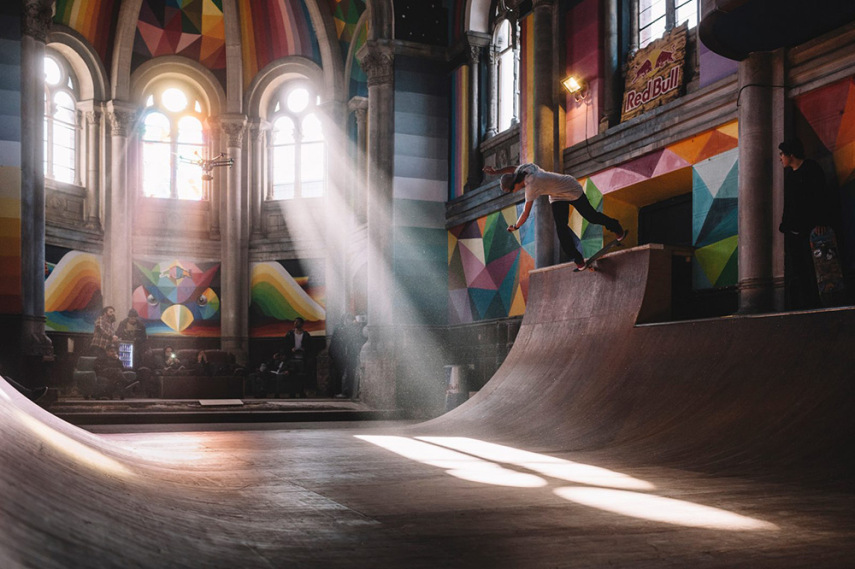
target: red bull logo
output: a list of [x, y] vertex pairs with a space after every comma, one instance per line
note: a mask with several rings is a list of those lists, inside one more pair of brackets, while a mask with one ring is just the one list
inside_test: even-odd
[[669, 51], [662, 51], [657, 58], [655, 66], [657, 69], [669, 63], [674, 62], [674, 57], [673, 52]]
[[635, 79], [637, 80], [644, 76], [653, 70], [652, 64], [649, 60], [645, 60], [645, 62], [637, 69]]
[[624, 114], [628, 113], [645, 104], [680, 87], [681, 67], [674, 67], [667, 76], [660, 76], [652, 78], [648, 81], [643, 89], [639, 91], [633, 90], [628, 91], [625, 96]]

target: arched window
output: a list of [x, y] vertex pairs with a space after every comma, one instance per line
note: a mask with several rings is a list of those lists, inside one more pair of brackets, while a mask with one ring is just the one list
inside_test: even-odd
[[78, 174], [77, 161], [78, 135], [76, 102], [77, 98], [76, 92], [77, 88], [76, 80], [68, 64], [58, 56], [51, 54], [44, 58], [45, 83], [44, 152], [44, 170], [46, 178], [70, 184], [80, 183]]
[[502, 18], [497, 27], [494, 36], [494, 46], [496, 54], [497, 92], [497, 126], [499, 132], [506, 130], [517, 122], [516, 105], [518, 94], [515, 64], [516, 57], [515, 52], [514, 29], [510, 21]]
[[663, 36], [666, 32], [683, 23], [688, 21], [688, 28], [694, 28], [698, 22], [698, 0], [638, 0], [638, 48], [643, 48], [653, 41]]
[[207, 158], [205, 130], [203, 124], [207, 117], [202, 100], [191, 86], [172, 82], [164, 82], [154, 87], [146, 99], [146, 107], [142, 118], [143, 128], [141, 139], [143, 196], [150, 197], [195, 200], [207, 199], [208, 195], [199, 161]]
[[272, 191], [270, 195], [271, 199], [287, 199], [321, 197], [325, 194], [326, 166], [326, 151], [322, 126], [317, 105], [318, 98], [307, 85], [302, 83], [285, 84], [274, 99], [271, 117], [272, 129], [271, 149]]

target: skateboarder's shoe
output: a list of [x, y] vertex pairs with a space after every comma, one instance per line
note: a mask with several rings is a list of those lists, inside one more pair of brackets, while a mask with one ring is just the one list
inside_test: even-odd
[[616, 238], [618, 242], [622, 242], [628, 235], [629, 231], [625, 229], [624, 229], [619, 233], [618, 233]]
[[576, 269], [579, 271], [583, 270], [587, 268], [587, 266], [586, 262], [581, 262], [583, 263], [576, 262]]

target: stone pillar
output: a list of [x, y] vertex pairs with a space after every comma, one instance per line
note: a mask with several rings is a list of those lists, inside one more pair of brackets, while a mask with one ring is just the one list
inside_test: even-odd
[[[772, 261], [773, 303], [774, 311], [786, 311], [784, 280], [784, 235], [777, 230], [783, 214], [784, 180], [784, 169], [780, 166], [777, 153], [777, 146], [787, 137], [786, 130], [786, 125], [791, 124], [788, 118], [788, 103], [785, 89], [776, 87], [772, 91], [771, 95], [772, 105], [772, 155], [770, 159], [772, 166], [772, 216], [771, 225]], [[784, 85], [786, 73], [786, 58], [783, 48], [773, 52], [772, 85]]]
[[[533, 162], [546, 170], [556, 171], [555, 156], [555, 98], [556, 80], [553, 69], [553, 21], [555, 9], [554, 0], [535, 0], [533, 10], [534, 41], [533, 114], [529, 118], [533, 123], [534, 151]], [[556, 261], [556, 236], [551, 209], [546, 195], [536, 199], [533, 209], [533, 218], [535, 234], [535, 266], [539, 268], [553, 265]]]
[[110, 180], [106, 205], [105, 220], [103, 293], [104, 305], [115, 306], [117, 317], [123, 317], [132, 305], [132, 265], [133, 257], [132, 236], [133, 218], [132, 214], [134, 194], [129, 186], [128, 165], [128, 145], [131, 132], [135, 125], [137, 114], [137, 109], [130, 104], [114, 100], [107, 104], [108, 118], [111, 129]]
[[480, 143], [480, 71], [481, 53], [484, 47], [489, 45], [490, 37], [486, 35], [468, 31], [467, 36], [469, 44], [468, 60], [470, 81], [469, 106], [469, 151], [467, 189], [471, 190], [479, 186], [483, 180]]
[[619, 41], [620, 37], [619, 6], [618, 0], [607, 0], [603, 9], [604, 23], [603, 67], [604, 71], [603, 106], [601, 124], [601, 130], [620, 123], [621, 97], [623, 90], [621, 54]]
[[22, 302], [21, 343], [22, 354], [27, 366], [27, 373], [37, 373], [40, 369], [40, 362], [53, 354], [52, 344], [45, 334], [45, 199], [43, 122], [44, 118], [44, 67], [45, 43], [50, 24], [52, 2], [41, 0], [28, 0], [23, 3], [21, 48], [21, 266]]
[[264, 157], [266, 151], [265, 138], [269, 125], [259, 119], [254, 119], [249, 127], [250, 139], [250, 154], [248, 162], [250, 166], [248, 174], [250, 197], [250, 221], [251, 241], [265, 237], [262, 230], [262, 208], [266, 194], [264, 182], [265, 178]]
[[490, 69], [489, 80], [490, 78], [489, 106], [486, 136], [488, 138], [495, 136], [498, 132], [498, 54], [494, 46], [490, 45], [487, 50], [488, 62]]
[[85, 228], [97, 231], [101, 231], [100, 208], [100, 187], [101, 173], [100, 169], [101, 139], [101, 124], [102, 112], [93, 104], [84, 113], [85, 120], [86, 156], [87, 173], [86, 177]]
[[325, 308], [327, 327], [327, 334], [331, 334], [333, 326], [337, 327], [345, 310], [346, 302], [346, 270], [348, 258], [348, 247], [353, 235], [353, 220], [348, 202], [349, 185], [353, 178], [353, 171], [346, 160], [348, 139], [345, 134], [346, 116], [346, 105], [342, 102], [333, 100], [323, 102], [319, 107], [319, 117], [322, 122], [327, 160], [327, 174], [326, 178], [324, 227], [318, 228], [324, 238], [326, 255], [325, 270], [327, 282], [327, 295]]
[[[224, 210], [223, 195], [223, 187], [227, 182], [228, 177], [221, 175], [214, 175], [212, 180], [208, 182], [209, 198], [211, 210], [211, 214], [209, 232], [211, 238], [216, 240], [221, 238], [220, 218]], [[207, 129], [210, 140], [208, 155], [215, 156], [220, 153], [222, 137], [219, 125], [216, 121], [210, 119]]]
[[772, 170], [775, 165], [775, 149], [773, 143], [772, 97], [773, 87], [773, 53], [753, 53], [745, 60], [739, 63], [738, 74], [738, 83], [740, 91], [740, 104], [738, 110], [739, 132], [739, 204], [738, 223], [739, 245], [738, 257], [739, 267], [739, 312], [745, 314], [767, 312], [773, 308], [771, 233], [773, 228], [772, 219]]
[[393, 311], [393, 301], [396, 295], [395, 278], [392, 265], [394, 232], [393, 203], [394, 127], [394, 53], [390, 43], [380, 40], [372, 40], [360, 49], [358, 56], [368, 79], [368, 114], [369, 120], [367, 168], [367, 179], [371, 182], [368, 191], [367, 222], [368, 246], [367, 270], [370, 283], [367, 300], [367, 341], [361, 352], [362, 379], [360, 398], [374, 408], [394, 408], [396, 404], [396, 356]]
[[368, 107], [368, 99], [361, 97], [353, 97], [348, 104], [348, 109], [354, 114], [356, 122], [356, 146], [354, 154], [355, 165], [354, 170], [354, 178], [351, 183], [351, 190], [349, 198], [354, 220], [357, 226], [364, 225], [366, 221], [367, 181], [367, 153], [368, 123], [367, 119]]
[[244, 287], [244, 281], [249, 281], [249, 276], [242, 271], [243, 259], [247, 254], [245, 242], [242, 238], [241, 209], [241, 175], [243, 138], [246, 130], [246, 116], [229, 114], [221, 117], [220, 126], [225, 136], [228, 156], [234, 160], [234, 164], [226, 169], [227, 177], [224, 200], [220, 224], [222, 237], [221, 288], [221, 348], [234, 354], [239, 361], [245, 362], [248, 351], [248, 336], [242, 329], [242, 313], [248, 310], [249, 303], [243, 291], [248, 291], [248, 285]]

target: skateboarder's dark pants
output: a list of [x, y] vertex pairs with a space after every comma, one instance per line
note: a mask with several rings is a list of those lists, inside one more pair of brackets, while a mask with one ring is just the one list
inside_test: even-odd
[[820, 303], [815, 270], [810, 245], [809, 232], [803, 232], [796, 234], [785, 232], [785, 302], [787, 309], [794, 310], [820, 307]]
[[564, 252], [578, 264], [584, 263], [584, 257], [575, 244], [574, 233], [568, 226], [569, 218], [569, 207], [573, 206], [582, 217], [591, 223], [604, 226], [610, 231], [619, 235], [623, 230], [618, 220], [609, 217], [595, 210], [584, 193], [578, 200], [570, 201], [556, 201], [551, 203], [552, 212], [560, 245]]

